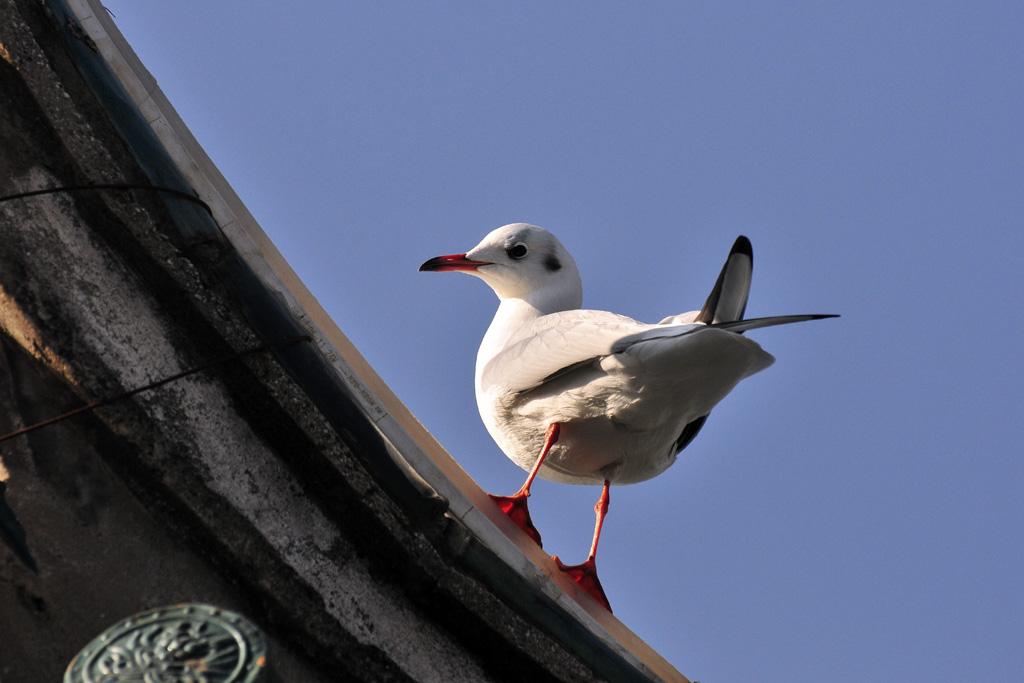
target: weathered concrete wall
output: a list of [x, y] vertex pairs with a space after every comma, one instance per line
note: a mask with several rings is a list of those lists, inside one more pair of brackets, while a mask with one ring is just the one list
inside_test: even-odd
[[[57, 681], [75, 653], [107, 626], [137, 611], [183, 601], [211, 603], [247, 615], [269, 634], [273, 664], [284, 680], [577, 681], [601, 679], [587, 659], [508, 607], [458, 560], [468, 539], [436, 504], [411, 508], [391, 496], [366, 465], [374, 455], [361, 430], [332, 424], [278, 363], [290, 354], [311, 353], [300, 343], [232, 362], [0, 444], [0, 479], [6, 483], [6, 502], [19, 520], [38, 571], [32, 571], [8, 546], [0, 546], [0, 682]], [[109, 190], [50, 194], [0, 203], [0, 435], [87, 403], [263, 343], [227, 280], [240, 273], [233, 247], [202, 223], [202, 209], [156, 192]], [[77, 68], [57, 30], [68, 20], [34, 0], [0, 0], [0, 195], [87, 183], [151, 183]], [[181, 231], [182, 215], [195, 219], [194, 230]]]

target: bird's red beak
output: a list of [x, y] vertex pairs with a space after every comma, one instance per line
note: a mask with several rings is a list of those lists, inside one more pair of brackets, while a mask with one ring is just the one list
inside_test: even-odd
[[482, 266], [491, 264], [491, 262], [470, 260], [466, 258], [466, 253], [458, 254], [439, 256], [428, 260], [419, 267], [419, 271], [430, 271], [434, 272], [451, 271], [473, 271]]

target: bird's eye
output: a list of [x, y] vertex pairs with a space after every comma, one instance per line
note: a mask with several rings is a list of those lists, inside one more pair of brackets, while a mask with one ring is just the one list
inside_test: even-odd
[[522, 242], [518, 242], [505, 250], [509, 257], [513, 259], [522, 259], [528, 254], [528, 248], [526, 244]]

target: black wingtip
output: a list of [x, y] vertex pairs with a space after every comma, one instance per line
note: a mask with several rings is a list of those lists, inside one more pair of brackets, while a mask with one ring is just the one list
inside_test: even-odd
[[708, 326], [728, 330], [742, 334], [744, 331], [786, 324], [831, 318], [838, 318], [839, 314], [803, 314], [797, 315], [772, 316], [714, 323]]
[[738, 254], [744, 254], [752, 260], [752, 245], [749, 239], [743, 235], [739, 235], [735, 241], [729, 255]]

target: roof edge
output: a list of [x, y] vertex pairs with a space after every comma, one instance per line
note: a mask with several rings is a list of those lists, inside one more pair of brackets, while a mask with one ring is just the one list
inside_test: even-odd
[[397, 398], [330, 317], [291, 268], [188, 129], [98, 0], [45, 0], [53, 12], [73, 17], [93, 46], [75, 45], [75, 37], [65, 37], [87, 70], [107, 70], [117, 86], [97, 93], [128, 143], [155, 185], [174, 187], [197, 194], [211, 209], [213, 218], [188, 202], [166, 201], [186, 244], [224, 237], [235, 253], [222, 262], [226, 282], [234, 283], [234, 292], [254, 328], [270, 339], [306, 333], [314, 340], [301, 351], [275, 355], [334, 425], [356, 426], [362, 442], [375, 445], [368, 465], [380, 484], [405, 508], [435, 515], [445, 513], [466, 529], [470, 539], [459, 557], [482, 577], [499, 596], [601, 672], [617, 680], [655, 680], [687, 682], [686, 678], [634, 633], [556, 569], [550, 558], [490, 502], [489, 498]]

